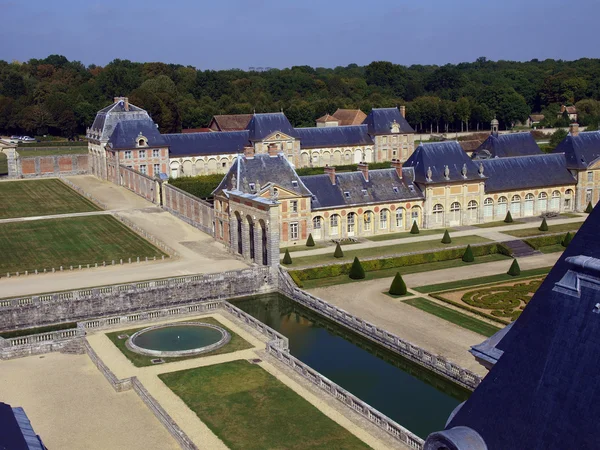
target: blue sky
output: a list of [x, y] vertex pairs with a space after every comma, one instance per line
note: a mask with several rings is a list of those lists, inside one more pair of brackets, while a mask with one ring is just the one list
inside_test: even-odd
[[215, 69], [303, 65], [331, 67], [353, 63], [364, 65], [375, 60], [386, 60], [401, 64], [441, 64], [473, 61], [481, 55], [493, 60], [568, 59], [600, 56], [596, 33], [600, 4], [597, 0], [582, 0], [576, 3], [556, 0], [422, 0], [416, 1], [394, 0], [304, 0], [300, 1], [282, 0], [161, 0], [0, 0], [0, 16], [2, 20], [2, 37], [0, 41], [0, 59], [23, 61], [58, 53], [87, 64], [104, 65], [116, 58], [138, 61], [159, 61], [193, 66], [203, 69]]

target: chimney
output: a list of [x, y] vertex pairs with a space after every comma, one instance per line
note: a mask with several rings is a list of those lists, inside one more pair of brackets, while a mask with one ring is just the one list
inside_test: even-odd
[[327, 165], [327, 166], [324, 167], [324, 173], [328, 175], [330, 179], [332, 185], [336, 186], [336, 172], [335, 167], [332, 167]]
[[579, 132], [579, 127], [578, 123], [571, 123], [569, 127], [569, 131], [572, 137], [573, 136], [578, 136]]
[[127, 97], [114, 97], [114, 103], [121, 102], [122, 100], [124, 107], [125, 111], [129, 111], [129, 102]]
[[253, 159], [254, 157], [255, 151], [253, 146], [245, 146], [243, 150], [244, 157], [247, 159]]
[[279, 152], [279, 151], [276, 144], [269, 144], [268, 147], [268, 155], [271, 157], [277, 157]]
[[358, 164], [358, 170], [361, 171], [364, 177], [365, 181], [369, 182], [369, 176], [368, 165], [367, 163], [363, 161]]
[[396, 172], [399, 178], [402, 179], [402, 171], [403, 165], [401, 161], [397, 159], [393, 159], [391, 162], [391, 167], [396, 170]]
[[403, 105], [399, 107], [400, 113], [404, 119], [405, 117], [406, 119], [406, 107]]

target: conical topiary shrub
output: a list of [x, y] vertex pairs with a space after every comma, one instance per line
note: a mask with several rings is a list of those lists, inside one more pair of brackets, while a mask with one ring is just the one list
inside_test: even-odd
[[448, 231], [447, 228], [444, 233], [443, 237], [441, 241], [441, 243], [445, 244], [449, 244], [452, 242]]
[[315, 243], [311, 233], [310, 233], [307, 239], [306, 244], [307, 247], [314, 247], [315, 245]]
[[288, 265], [292, 264], [292, 259], [291, 257], [288, 249], [286, 249], [284, 257], [282, 261], [283, 264]]
[[521, 271], [518, 263], [516, 259], [513, 259], [513, 261], [507, 273], [507, 274], [512, 276], [516, 276], [520, 275]]
[[513, 221], [513, 219], [510, 211], [508, 211], [504, 220], [505, 223], [512, 223]]
[[412, 227], [410, 231], [410, 234], [419, 234], [419, 228], [416, 221], [414, 221]]
[[571, 233], [569, 232], [567, 232], [567, 233], [560, 244], [564, 247], [567, 247], [570, 243], [571, 242], [573, 237]]
[[392, 282], [389, 290], [389, 294], [394, 295], [406, 295], [407, 293], [407, 289], [406, 285], [401, 276], [399, 272], [397, 272]]
[[593, 208], [591, 201], [590, 201], [587, 206], [584, 212], [589, 214], [590, 213], [592, 212]]
[[342, 258], [344, 255], [340, 244], [339, 241], [336, 245], [336, 247], [333, 256], [336, 258]]
[[351, 268], [349, 273], [349, 277], [352, 279], [364, 279], [365, 277], [365, 273], [363, 268], [358, 258], [359, 257], [355, 257]]
[[538, 227], [539, 231], [548, 231], [548, 226], [546, 220], [546, 218], [543, 218], [543, 220], [539, 228]]
[[474, 262], [474, 257], [470, 244], [469, 244], [466, 249], [463, 255], [462, 260], [464, 262]]

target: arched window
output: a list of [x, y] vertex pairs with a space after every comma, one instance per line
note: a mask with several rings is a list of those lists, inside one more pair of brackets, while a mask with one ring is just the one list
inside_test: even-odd
[[524, 214], [526, 216], [532, 216], [534, 213], [534, 195], [530, 193], [529, 193], [525, 195]]
[[330, 235], [337, 235], [339, 234], [339, 230], [340, 216], [337, 214], [333, 214], [330, 218]]
[[565, 210], [572, 210], [573, 206], [573, 190], [568, 188], [565, 192], [564, 207]]
[[484, 201], [484, 218], [492, 218], [493, 216], [493, 210], [494, 202], [492, 198], [486, 198]]
[[501, 218], [502, 218], [506, 215], [507, 211], [507, 206], [508, 202], [507, 197], [503, 196], [502, 196], [498, 198], [497, 216]]
[[383, 208], [380, 212], [379, 222], [380, 226], [380, 229], [384, 230], [388, 229], [389, 210]]
[[313, 229], [316, 230], [320, 230], [322, 227], [322, 217], [318, 216], [317, 216], [313, 218]]
[[372, 211], [367, 211], [363, 214], [364, 230], [365, 231], [372, 231], [373, 213]]
[[450, 211], [450, 223], [451, 225], [455, 225], [460, 224], [461, 206], [459, 202], [454, 202], [451, 204]]
[[411, 226], [415, 223], [419, 224], [420, 208], [421, 210], [421, 208], [417, 206], [413, 206], [411, 209]]
[[356, 213], [350, 212], [347, 216], [347, 231], [349, 236], [353, 236], [355, 232]]
[[467, 208], [469, 220], [474, 221], [478, 220], [477, 219], [478, 209], [478, 204], [475, 200], [471, 200], [468, 204]]
[[538, 196], [538, 212], [545, 212], [547, 209], [547, 197], [548, 197], [546, 192], [541, 192]]
[[433, 214], [433, 220], [434, 224], [439, 225], [443, 224], [444, 220], [444, 210], [443, 205], [439, 204], [434, 205], [432, 212]]
[[404, 227], [404, 209], [402, 208], [398, 208], [396, 211], [396, 228], [401, 229], [405, 228]]
[[551, 202], [550, 205], [550, 209], [554, 211], [558, 211], [560, 208], [560, 199], [561, 195], [559, 191], [557, 190], [556, 190], [552, 192]]
[[511, 199], [511, 215], [519, 217], [521, 214], [521, 197], [518, 195], [513, 195]]

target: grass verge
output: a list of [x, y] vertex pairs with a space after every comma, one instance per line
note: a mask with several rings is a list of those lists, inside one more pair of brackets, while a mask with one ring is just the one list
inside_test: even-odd
[[505, 226], [516, 225], [526, 223], [524, 222], [518, 221], [514, 221], [510, 223], [507, 223], [502, 220], [503, 221], [498, 221], [479, 224], [474, 224], [473, 226], [480, 228], [490, 228], [494, 227]]
[[[372, 241], [381, 241], [404, 238], [424, 236], [436, 234], [443, 235], [445, 229], [431, 229], [429, 230], [420, 230], [419, 234], [412, 234], [409, 232], [405, 232], [389, 234], [385, 234], [368, 237], [367, 236], [367, 240]], [[447, 229], [450, 233], [454, 231], [454, 229]]]
[[[213, 356], [247, 349], [253, 347], [252, 345], [222, 324], [214, 318], [207, 317], [199, 319], [187, 319], [179, 322], [198, 322], [216, 325], [226, 330], [230, 333], [231, 337], [230, 341], [224, 346], [211, 352], [195, 355], [183, 357], [163, 358], [167, 363], [183, 360], [208, 356]], [[140, 327], [138, 328], [109, 333], [105, 334], [121, 352], [137, 367], [143, 367], [153, 365], [151, 361], [154, 357], [142, 355], [131, 351], [126, 347], [126, 339], [118, 339], [118, 335], [127, 334], [130, 336], [139, 331], [148, 327]], [[174, 326], [178, 322], [173, 322]]]
[[522, 237], [541, 236], [550, 234], [555, 233], [571, 231], [578, 230], [584, 222], [568, 223], [567, 224], [551, 225], [548, 226], [548, 231], [540, 231], [538, 227], [519, 230], [507, 231], [503, 233], [517, 237]]
[[8, 173], [7, 155], [1, 152], [0, 152], [0, 176], [9, 174]]
[[286, 250], [287, 250], [291, 253], [301, 251], [306, 251], [318, 249], [322, 248], [331, 247], [332, 251], [332, 255], [335, 248], [335, 246], [331, 246], [321, 243], [315, 243], [315, 246], [309, 247], [303, 244], [289, 247], [280, 248], [280, 251], [279, 249], [281, 255], [285, 254]]
[[77, 328], [77, 322], [68, 322], [59, 324], [40, 327], [22, 329], [11, 331], [0, 332], [0, 337], [7, 339], [36, 334], [38, 334]]
[[536, 249], [539, 251], [546, 254], [549, 253], [562, 252], [566, 249], [560, 244], [555, 244], [553, 245], [543, 246]]
[[487, 337], [491, 336], [500, 330], [500, 328], [459, 312], [454, 310], [437, 304], [424, 298], [419, 297], [405, 300], [402, 302], [459, 326]]
[[2, 254], [0, 261], [0, 274], [48, 269], [54, 268], [58, 270], [60, 266], [67, 269], [72, 265], [74, 266], [106, 262], [110, 264], [113, 259], [118, 265], [119, 259], [154, 257], [160, 258], [164, 253], [108, 214], [91, 216], [4, 223], [0, 225], [0, 247]]
[[253, 365], [246, 361], [235, 361], [227, 363], [163, 374], [158, 377], [231, 449], [257, 450], [270, 449], [308, 450], [313, 449], [368, 449], [369, 447], [345, 429], [327, 417], [311, 404], [259, 366]]

